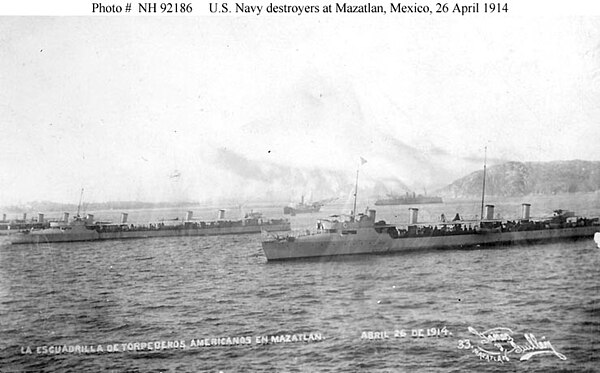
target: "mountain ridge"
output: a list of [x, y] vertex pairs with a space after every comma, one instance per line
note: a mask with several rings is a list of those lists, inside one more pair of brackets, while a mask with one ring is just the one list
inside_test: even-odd
[[[512, 197], [539, 194], [546, 195], [565, 193], [590, 192], [600, 190], [600, 161], [569, 160], [568, 161], [532, 162], [518, 162], [512, 161], [488, 167], [486, 171], [486, 196]], [[481, 196], [483, 177], [483, 169], [469, 174], [436, 191], [436, 194], [446, 198], [473, 198]]]

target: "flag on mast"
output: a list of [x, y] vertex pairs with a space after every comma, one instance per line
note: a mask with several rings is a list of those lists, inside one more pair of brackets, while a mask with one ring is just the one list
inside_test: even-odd
[[366, 161], [363, 157], [360, 157], [361, 165], [361, 166], [365, 164], [366, 162], [367, 164], [367, 159]]

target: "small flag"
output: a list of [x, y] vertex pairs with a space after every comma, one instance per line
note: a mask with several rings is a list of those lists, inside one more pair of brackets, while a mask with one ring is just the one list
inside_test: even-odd
[[365, 165], [363, 164], [367, 163], [367, 159], [366, 161], [363, 157], [360, 157], [361, 165]]

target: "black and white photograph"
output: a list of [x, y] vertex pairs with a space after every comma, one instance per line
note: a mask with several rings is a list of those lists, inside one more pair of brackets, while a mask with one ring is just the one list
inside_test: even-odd
[[258, 1], [245, 2], [148, 2], [67, 0], [33, 1], [0, 5], [0, 372], [598, 372], [600, 348], [600, 6], [585, 1], [413, 2]]

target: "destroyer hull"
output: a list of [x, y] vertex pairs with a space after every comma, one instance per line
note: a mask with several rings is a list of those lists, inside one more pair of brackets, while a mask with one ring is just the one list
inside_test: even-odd
[[203, 228], [177, 229], [137, 230], [122, 230], [110, 232], [98, 232], [95, 230], [90, 230], [83, 232], [72, 233], [54, 232], [48, 232], [16, 233], [2, 236], [2, 241], [6, 243], [15, 244], [32, 244], [62, 242], [72, 242], [91, 241], [108, 240], [131, 239], [162, 237], [210, 236], [221, 235], [256, 234], [263, 230], [269, 232], [286, 231], [290, 231], [290, 223], [285, 224], [277, 224], [225, 227]]
[[600, 231], [600, 226], [580, 227], [509, 232], [464, 234], [424, 237], [412, 237], [394, 238], [384, 233], [378, 233], [371, 229], [355, 234], [318, 234], [300, 237], [294, 240], [266, 241], [262, 243], [264, 253], [268, 261], [330, 256], [369, 254], [380, 254], [400, 252], [439, 249], [451, 249], [493, 245], [503, 245], [586, 238], [593, 237], [595, 233]]
[[271, 232], [286, 231], [290, 230], [290, 224], [279, 224], [277, 225], [244, 226], [213, 228], [187, 229], [161, 230], [120, 231], [116, 232], [102, 232], [98, 235], [100, 240], [126, 239], [139, 238], [166, 237], [204, 236], [226, 235], [255, 234], [265, 231]]
[[283, 211], [285, 215], [292, 215], [310, 213], [315, 213], [320, 211], [321, 206], [317, 206], [313, 207], [300, 207], [296, 208], [292, 207], [284, 207]]
[[3, 236], [3, 241], [12, 244], [37, 244], [44, 243], [67, 242], [71, 242], [94, 241], [99, 239], [99, 234], [95, 231], [88, 231], [90, 232], [78, 233], [26, 233], [28, 234], [19, 233], [11, 234]]

